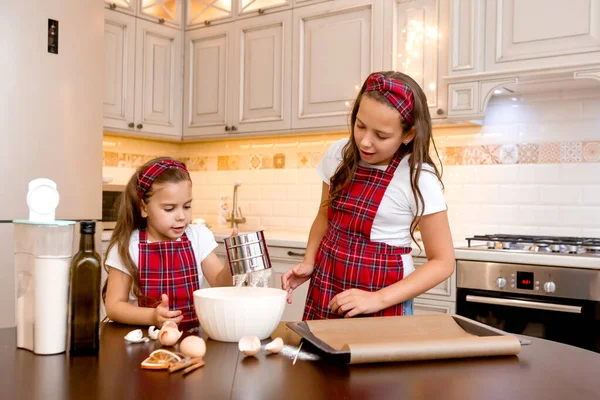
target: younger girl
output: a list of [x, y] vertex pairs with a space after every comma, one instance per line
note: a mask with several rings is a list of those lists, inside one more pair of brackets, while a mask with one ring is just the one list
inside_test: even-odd
[[117, 223], [109, 244], [105, 264], [109, 273], [104, 289], [107, 317], [114, 321], [128, 324], [161, 326], [167, 320], [177, 323], [190, 321], [197, 322], [193, 304], [193, 292], [200, 288], [204, 276], [212, 287], [232, 285], [232, 277], [213, 251], [217, 246], [213, 234], [204, 226], [189, 225], [191, 220], [192, 184], [187, 168], [181, 163], [169, 158], [157, 158], [141, 166], [130, 179], [120, 200]]
[[[412, 314], [412, 299], [447, 279], [454, 270], [454, 255], [440, 175], [429, 154], [432, 137], [431, 121], [425, 95], [413, 79], [399, 72], [372, 73], [362, 86], [351, 113], [351, 136], [330, 146], [316, 170], [323, 181], [321, 206], [311, 229], [304, 261], [282, 275], [282, 288], [287, 291], [289, 303], [292, 290], [311, 278], [303, 319], [307, 320], [366, 315], [388, 316]], [[411, 255], [411, 239], [419, 226], [428, 261], [415, 272]]]

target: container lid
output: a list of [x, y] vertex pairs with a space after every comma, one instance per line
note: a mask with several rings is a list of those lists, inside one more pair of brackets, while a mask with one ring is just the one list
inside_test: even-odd
[[93, 221], [81, 221], [80, 224], [80, 233], [83, 234], [94, 234], [95, 232], [95, 227], [96, 223]]

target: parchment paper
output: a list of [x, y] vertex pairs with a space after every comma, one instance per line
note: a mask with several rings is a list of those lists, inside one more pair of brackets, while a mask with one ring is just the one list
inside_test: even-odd
[[396, 317], [377, 317], [307, 321], [310, 330], [316, 337], [336, 350], [349, 350], [351, 355], [351, 364], [379, 362], [425, 360], [486, 356], [515, 355], [519, 353], [521, 345], [516, 337], [511, 335], [483, 336], [476, 336], [468, 333], [459, 326], [449, 314], [406, 316]]

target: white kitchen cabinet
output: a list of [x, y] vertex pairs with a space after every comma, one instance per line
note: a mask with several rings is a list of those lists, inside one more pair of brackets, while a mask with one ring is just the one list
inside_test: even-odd
[[109, 9], [133, 15], [157, 23], [177, 27], [181, 26], [183, 11], [182, 0], [105, 0], [106, 7]]
[[291, 62], [291, 10], [192, 31], [186, 32], [185, 105], [185, 138], [232, 133], [259, 132], [290, 129], [291, 124], [291, 88], [290, 84], [292, 67]]
[[293, 61], [294, 65], [292, 93], [292, 128], [304, 129], [308, 128], [337, 127], [347, 128], [352, 104], [362, 83], [370, 73], [381, 69], [383, 65], [383, 3], [375, 0], [337, 0], [294, 9]]
[[[392, 56], [392, 70], [401, 71], [414, 79], [422, 88], [427, 98], [430, 114], [433, 119], [447, 117], [447, 85], [444, 79], [448, 72], [448, 27], [449, 3], [445, 0], [395, 0], [393, 12], [389, 16], [386, 14], [385, 18], [393, 18], [393, 23], [386, 23], [387, 28], [385, 37], [394, 36]], [[390, 28], [393, 32], [390, 36], [389, 32]]]
[[600, 62], [600, 2], [596, 0], [553, 0], [550, 4], [543, 0], [486, 0], [486, 44], [485, 67], [486, 71], [497, 71], [547, 68]]
[[449, 14], [449, 56], [450, 58], [448, 74], [452, 76], [468, 75], [483, 72], [484, 64], [485, 12], [485, 2], [480, 0], [451, 0]]
[[184, 137], [226, 133], [229, 129], [231, 117], [231, 101], [230, 94], [232, 90], [230, 68], [233, 68], [232, 62], [234, 25], [230, 23], [202, 29], [186, 32], [185, 44], [184, 125]]
[[456, 310], [455, 303], [424, 299], [417, 297], [414, 301], [413, 307], [414, 315], [420, 315], [443, 314], [455, 314]]
[[207, 26], [214, 22], [224, 22], [232, 20], [234, 15], [232, 5], [232, 0], [186, 0], [186, 29], [191, 29], [203, 26]]
[[136, 80], [136, 129], [151, 132], [155, 132], [170, 135], [181, 138], [182, 126], [182, 64], [183, 58], [182, 37], [183, 33], [179, 30], [141, 20], [137, 20]]
[[[424, 293], [417, 298], [422, 299], [427, 299], [443, 301], [447, 301], [456, 302], [456, 274], [454, 271], [451, 276], [433, 288]], [[428, 260], [423, 257], [413, 257], [413, 262], [416, 270]]]
[[255, 15], [260, 15], [268, 11], [273, 12], [279, 11], [285, 9], [290, 8], [292, 4], [292, 0], [234, 0], [237, 5], [236, 15], [239, 17]]
[[105, 48], [104, 91], [104, 102], [103, 106], [104, 126], [124, 130], [134, 128], [134, 107], [135, 47], [136, 21], [135, 17], [106, 10], [105, 15], [104, 44]]
[[180, 140], [182, 132], [182, 98], [183, 64], [182, 31], [112, 11], [105, 12], [105, 53], [104, 128], [114, 129], [135, 134], [154, 134], [174, 137]]

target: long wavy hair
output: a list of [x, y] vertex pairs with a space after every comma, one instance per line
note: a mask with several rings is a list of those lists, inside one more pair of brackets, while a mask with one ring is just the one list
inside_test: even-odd
[[[414, 126], [415, 135], [412, 141], [407, 144], [402, 143], [398, 150], [405, 156], [409, 156], [410, 176], [410, 184], [417, 211], [411, 223], [410, 230], [411, 238], [417, 243], [414, 234], [424, 212], [424, 199], [418, 184], [420, 175], [423, 170], [423, 164], [429, 164], [434, 171], [424, 170], [427, 172], [434, 173], [439, 181], [443, 189], [442, 175], [436, 166], [430, 155], [430, 147], [432, 146], [439, 161], [439, 155], [432, 136], [432, 125], [426, 97], [420, 86], [410, 77], [402, 73], [393, 71], [380, 72], [385, 78], [389, 78], [404, 82], [412, 90], [414, 97], [414, 124], [408, 124], [398, 111], [398, 115], [403, 133], [408, 133]], [[350, 183], [358, 167], [360, 159], [360, 154], [354, 138], [354, 129], [358, 112], [362, 98], [366, 96], [394, 109], [394, 105], [381, 93], [377, 91], [365, 92], [367, 85], [366, 79], [354, 103], [350, 120], [350, 139], [343, 149], [343, 159], [331, 179], [329, 197], [325, 202], [325, 206], [331, 204]]]
[[[141, 210], [142, 201], [147, 204], [154, 193], [153, 189], [156, 184], [175, 183], [191, 180], [186, 172], [178, 168], [170, 168], [166, 170], [157, 177], [141, 199], [139, 198], [137, 186], [138, 180], [138, 176], [142, 173], [151, 165], [158, 162], [172, 159], [168, 157], [160, 157], [149, 161], [137, 169], [128, 182], [123, 192], [119, 197], [117, 201], [118, 205], [118, 212], [116, 224], [111, 237], [106, 253], [108, 255], [113, 247], [117, 246], [118, 254], [124, 266], [127, 270], [132, 279], [132, 285], [131, 289], [134, 295], [139, 299], [149, 300], [153, 302], [158, 302], [158, 299], [149, 299], [141, 293], [138, 269], [133, 260], [129, 252], [130, 238], [135, 229], [140, 230], [146, 228], [146, 219], [142, 217]], [[103, 283], [102, 294], [102, 299], [105, 300], [108, 279]], [[104, 267], [109, 274], [110, 272], [105, 259]]]

